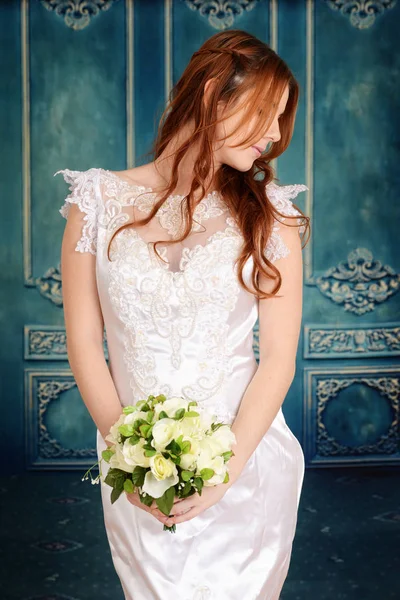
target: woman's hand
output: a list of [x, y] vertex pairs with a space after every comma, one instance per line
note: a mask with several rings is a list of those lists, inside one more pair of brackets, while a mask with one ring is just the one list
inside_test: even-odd
[[184, 499], [182, 499], [177, 503], [175, 503], [171, 509], [170, 515], [175, 515], [172, 517], [168, 518], [164, 521], [165, 525], [170, 526], [190, 520], [205, 510], [218, 502], [225, 494], [231, 485], [222, 483], [214, 486], [203, 487], [201, 496], [197, 493]]
[[[159, 510], [154, 500], [152, 506], [148, 507], [148, 506], [141, 502], [140, 497], [138, 491], [131, 493], [125, 493], [127, 498], [133, 505], [138, 507], [154, 516], [157, 520], [164, 524], [169, 517]], [[174, 510], [175, 504], [180, 504], [183, 500], [176, 497], [174, 500], [174, 505], [171, 510]]]

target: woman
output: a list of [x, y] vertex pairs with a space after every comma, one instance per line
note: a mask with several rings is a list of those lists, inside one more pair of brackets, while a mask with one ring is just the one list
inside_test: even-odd
[[[229, 466], [230, 481], [174, 503], [170, 517], [141, 503], [137, 493], [123, 495], [111, 506], [109, 485], [101, 484], [105, 525], [114, 564], [127, 600], [278, 600], [288, 569], [304, 472], [304, 456], [300, 445], [286, 424], [281, 407], [294, 376], [302, 306], [302, 262], [300, 234], [309, 229], [309, 220], [290, 202], [305, 185], [277, 186], [270, 161], [284, 152], [292, 136], [298, 100], [298, 85], [286, 64], [267, 45], [245, 31], [233, 30], [216, 33], [196, 52], [173, 90], [154, 145], [154, 161], [119, 173], [97, 167], [84, 171], [61, 170], [72, 191], [59, 212], [68, 219], [62, 243], [62, 282], [69, 362], [83, 399], [97, 427], [98, 458], [107, 445], [105, 438], [124, 407], [157, 393], [186, 397], [231, 425], [237, 440]], [[253, 354], [253, 328], [259, 319], [259, 365]], [[109, 369], [104, 357], [102, 342], [104, 324], [108, 341]], [[162, 523], [177, 525], [175, 534], [163, 530]]]

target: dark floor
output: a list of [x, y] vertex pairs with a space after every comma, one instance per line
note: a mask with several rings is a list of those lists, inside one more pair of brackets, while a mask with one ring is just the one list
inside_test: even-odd
[[[400, 599], [400, 470], [364, 468], [306, 470], [300, 506], [297, 531], [290, 568], [281, 600], [355, 600]], [[124, 600], [120, 585], [113, 567], [104, 528], [99, 487], [80, 480], [82, 472], [46, 473], [32, 473], [0, 479], [1, 538], [0, 583], [0, 600]]]

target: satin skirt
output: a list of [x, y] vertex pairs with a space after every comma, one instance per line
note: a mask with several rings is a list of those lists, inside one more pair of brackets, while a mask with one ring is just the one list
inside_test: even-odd
[[[287, 425], [281, 408], [271, 426], [249, 459], [237, 480], [227, 491], [221, 500], [190, 520], [176, 525], [176, 533], [163, 530], [163, 524], [146, 511], [131, 504], [123, 493], [112, 506], [110, 498], [111, 487], [102, 482], [100, 486], [105, 526], [115, 569], [120, 579], [126, 600], [278, 600], [288, 571], [297, 520], [297, 514], [304, 475], [304, 456], [300, 444]], [[97, 429], [97, 450], [99, 458], [106, 445]], [[104, 460], [102, 466], [103, 477], [107, 474], [109, 466]]]

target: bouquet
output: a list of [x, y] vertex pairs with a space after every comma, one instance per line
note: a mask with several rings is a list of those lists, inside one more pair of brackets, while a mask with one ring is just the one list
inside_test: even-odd
[[[196, 401], [188, 401], [181, 397], [169, 397], [161, 394], [157, 396], [149, 395], [147, 399], [138, 401], [135, 405], [124, 407], [121, 416], [111, 428], [105, 439], [113, 444], [102, 452], [102, 458], [85, 473], [81, 481], [91, 478], [92, 483], [99, 483], [100, 479], [112, 487], [111, 496], [111, 503], [115, 502], [123, 491], [131, 493], [137, 490], [142, 503], [149, 507], [155, 501], [160, 511], [169, 516], [175, 497], [185, 498], [198, 492], [201, 496], [203, 486], [211, 486], [229, 482], [228, 460], [234, 454], [231, 448], [236, 442], [236, 438], [229, 424], [213, 421], [214, 415], [192, 409], [198, 405]], [[103, 479], [100, 462], [106, 460], [110, 467], [105, 478]], [[99, 474], [94, 480], [90, 470], [99, 465]], [[176, 524], [170, 526], [164, 525], [164, 530], [175, 532]]]

